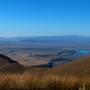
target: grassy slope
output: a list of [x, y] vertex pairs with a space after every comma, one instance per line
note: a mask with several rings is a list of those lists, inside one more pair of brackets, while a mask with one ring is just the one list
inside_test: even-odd
[[90, 77], [90, 57], [84, 57], [82, 58], [78, 61], [72, 62], [74, 63], [67, 64], [61, 67], [57, 67], [47, 71], [46, 73], [49, 74], [59, 75], [66, 76], [78, 76], [79, 77], [86, 76]]
[[[20, 66], [20, 64], [15, 63], [11, 64], [10, 65], [10, 62], [8, 66], [4, 67], [1, 67], [4, 69], [0, 69], [4, 71], [4, 72], [0, 74], [0, 90], [90, 90], [90, 57], [86, 57], [88, 58], [82, 58], [78, 61], [74, 62], [70, 64], [65, 65], [61, 67], [57, 67], [52, 69], [46, 70], [49, 68], [35, 67], [27, 67], [27, 68]], [[20, 73], [16, 74], [16, 73], [22, 71], [20, 70], [27, 71], [21, 74]], [[2, 62], [5, 65], [7, 65], [9, 63]], [[45, 73], [41, 73], [37, 74], [39, 72], [43, 72], [41, 71], [45, 71]], [[9, 72], [14, 72], [15, 72], [14, 74], [8, 73]], [[33, 74], [33, 73], [31, 75], [31, 71], [32, 72], [37, 72]], [[7, 71], [8, 71], [7, 73], [4, 73]], [[79, 77], [74, 77], [77, 76]]]
[[23, 73], [25, 74], [12, 74], [14, 75], [10, 74], [0, 74], [0, 90], [90, 90], [90, 78], [81, 78], [83, 79], [72, 77], [61, 77], [50, 75], [51, 76], [47, 76], [41, 77], [43, 76], [32, 75], [28, 73]]

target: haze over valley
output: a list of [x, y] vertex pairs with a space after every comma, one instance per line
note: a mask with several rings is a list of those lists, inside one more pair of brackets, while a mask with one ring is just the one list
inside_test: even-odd
[[47, 36], [31, 37], [22, 37], [6, 38], [0, 38], [0, 53], [5, 55], [16, 61], [22, 65], [27, 66], [34, 66], [51, 67], [49, 68], [54, 67], [60, 65], [61, 65], [72, 62], [74, 60], [76, 60], [83, 56], [85, 56], [90, 55], [90, 37], [78, 36], [71, 36], [67, 35], [69, 36]]

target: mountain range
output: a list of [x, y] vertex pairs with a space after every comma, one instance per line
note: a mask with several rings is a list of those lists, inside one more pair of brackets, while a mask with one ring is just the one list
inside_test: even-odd
[[[23, 37], [18, 37], [4, 38], [0, 38], [0, 45], [4, 45], [17, 44], [17, 46], [22, 45], [22, 46], [25, 45], [38, 47], [36, 46], [45, 46], [43, 47], [48, 46], [53, 47], [53, 46], [57, 47], [68, 48], [89, 48], [90, 44], [90, 37], [80, 36], [68, 35], [66, 36], [37, 36]], [[30, 45], [31, 44], [33, 45]]]
[[0, 41], [13, 41], [26, 42], [49, 42], [47, 43], [52, 42], [90, 42], [90, 37], [80, 36], [69, 35], [65, 36], [37, 36], [23, 37], [10, 37], [8, 38], [4, 37], [0, 37]]

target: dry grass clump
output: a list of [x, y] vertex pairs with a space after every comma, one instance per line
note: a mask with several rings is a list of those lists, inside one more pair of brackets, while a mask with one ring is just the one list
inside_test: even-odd
[[64, 77], [56, 76], [50, 75], [52, 76], [46, 76], [32, 75], [29, 73], [23, 73], [25, 74], [20, 75], [22, 74], [0, 74], [0, 90], [90, 90], [90, 78], [82, 78], [82, 79], [74, 77]]

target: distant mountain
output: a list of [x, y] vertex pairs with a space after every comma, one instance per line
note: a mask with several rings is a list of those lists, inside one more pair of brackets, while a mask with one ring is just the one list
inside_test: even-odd
[[[68, 35], [70, 36], [39, 36], [35, 37], [37, 36], [27, 37], [21, 37], [7, 38], [0, 38], [0, 45], [4, 45], [17, 44], [17, 47], [19, 45], [23, 45], [21, 46], [26, 45], [30, 47], [29, 43], [30, 44], [33, 44], [31, 45], [36, 47], [37, 47], [41, 45], [41, 46], [46, 47], [44, 46], [54, 47], [52, 46], [61, 47], [67, 48], [66, 47], [70, 48], [74, 47], [75, 48], [87, 48], [85, 47], [89, 48], [90, 44], [90, 37], [78, 36], [72, 36]], [[36, 44], [40, 44], [38, 45], [36, 46]]]
[[25, 37], [20, 37], [6, 38], [0, 38], [0, 43], [1, 41], [3, 42], [7, 41], [5, 42], [11, 42], [9, 41], [16, 42], [14, 41], [19, 42], [34, 42], [32, 43], [36, 42], [40, 42], [42, 43], [46, 42], [44, 43], [48, 42], [46, 43], [53, 42], [90, 42], [90, 37], [78, 36], [69, 35], [67, 36], [39, 36]]
[[80, 42], [78, 43], [83, 42], [87, 42], [88, 43], [89, 42], [90, 44], [90, 37], [76, 36], [42, 36], [40, 37], [32, 37], [24, 38], [20, 41], [23, 42], [27, 42], [40, 43], [52, 43], [50, 42], [55, 43], [55, 42], [57, 43], [61, 43], [68, 42], [66, 43], [71, 42]]

